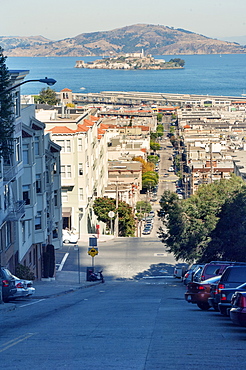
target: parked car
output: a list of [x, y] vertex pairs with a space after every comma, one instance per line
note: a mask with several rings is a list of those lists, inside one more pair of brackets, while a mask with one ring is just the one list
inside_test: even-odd
[[184, 275], [187, 270], [188, 265], [183, 263], [178, 263], [180, 264], [176, 264], [174, 268], [173, 276], [176, 278], [178, 278], [182, 279]]
[[62, 232], [63, 239], [63, 243], [67, 244], [70, 243], [77, 243], [78, 241], [78, 235], [73, 232], [73, 231], [65, 229], [63, 229]]
[[3, 302], [7, 302], [12, 299], [13, 299], [17, 291], [17, 289], [15, 285], [15, 280], [13, 276], [9, 270], [5, 268], [1, 267], [0, 273], [1, 272], [2, 291], [2, 296]]
[[233, 323], [240, 326], [246, 326], [246, 291], [238, 291], [233, 294], [231, 304], [232, 304], [232, 308], [230, 310], [230, 317]]
[[161, 209], [161, 210], [158, 211], [158, 217], [164, 217], [165, 215], [165, 211]]
[[168, 170], [168, 172], [174, 172], [174, 169], [171, 165]]
[[221, 289], [220, 294], [220, 301], [218, 304], [218, 309], [221, 313], [221, 314], [225, 316], [229, 316], [229, 311], [232, 307], [232, 303], [231, 303], [233, 295], [238, 291], [246, 291], [246, 283], [244, 283], [238, 286], [239, 287]]
[[221, 276], [216, 276], [201, 282], [192, 282], [188, 283], [187, 288], [187, 292], [186, 290], [185, 297], [186, 301], [190, 303], [197, 304], [198, 307], [203, 310], [207, 310], [211, 307], [208, 302], [208, 299], [210, 295], [210, 288], [211, 284], [217, 281], [219, 281], [220, 277]]
[[194, 264], [190, 266], [189, 267], [185, 274], [183, 278], [183, 282], [185, 286], [186, 285], [190, 282], [193, 281], [193, 277], [197, 270], [202, 269], [204, 265], [196, 264]]
[[[231, 307], [231, 299], [233, 291], [238, 287], [246, 282], [246, 265], [244, 266], [231, 266], [227, 267], [223, 273], [219, 282], [217, 286], [217, 290], [215, 296], [215, 303], [218, 303], [218, 307], [220, 311], [223, 315], [227, 315], [227, 309]], [[246, 290], [246, 284], [244, 289], [244, 286], [242, 290]]]
[[237, 264], [237, 265], [242, 264], [242, 265], [246, 265], [245, 263], [236, 262], [228, 261], [212, 261], [209, 263], [205, 264], [205, 265], [202, 272], [201, 279], [202, 280], [206, 280], [210, 278], [211, 277], [218, 275], [222, 275], [223, 271], [229, 266]]
[[32, 295], [35, 293], [35, 289], [33, 286], [33, 281], [20, 279], [17, 277], [13, 275], [12, 276], [14, 277], [15, 281], [15, 285], [17, 289], [17, 291], [14, 296], [13, 298], [27, 297]]

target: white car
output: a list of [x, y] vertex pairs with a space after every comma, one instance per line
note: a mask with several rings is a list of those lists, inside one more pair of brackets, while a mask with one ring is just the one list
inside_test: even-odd
[[63, 229], [62, 232], [63, 239], [63, 243], [67, 244], [70, 243], [77, 243], [78, 241], [78, 235], [74, 233], [75, 232], [69, 230]]
[[168, 172], [174, 172], [174, 169], [171, 165], [168, 170]]

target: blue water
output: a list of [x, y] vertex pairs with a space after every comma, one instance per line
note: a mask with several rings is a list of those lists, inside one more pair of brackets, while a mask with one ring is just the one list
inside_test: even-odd
[[[83, 92], [87, 93], [91, 92], [110, 91], [130, 91], [193, 94], [228, 96], [239, 96], [246, 93], [246, 54], [232, 54], [228, 55], [201, 55], [163, 56], [158, 57], [168, 61], [172, 58], [177, 57], [185, 60], [185, 68], [181, 70], [129, 70], [110, 70], [82, 69], [74, 68], [75, 62], [80, 59], [87, 61], [99, 59], [95, 57], [8, 57], [6, 62], [8, 69], [24, 69], [30, 71], [27, 79], [37, 79], [47, 77], [54, 78], [58, 82], [53, 86], [54, 90], [59, 91], [64, 88], [68, 88], [75, 92]], [[22, 94], [37, 94], [45, 86], [38, 83], [29, 83], [22, 86]]]

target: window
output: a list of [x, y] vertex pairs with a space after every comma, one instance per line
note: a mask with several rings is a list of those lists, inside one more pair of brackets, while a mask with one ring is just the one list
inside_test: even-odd
[[24, 144], [22, 145], [23, 157], [23, 163], [25, 164], [29, 164], [29, 144]]
[[67, 190], [63, 189], [62, 189], [61, 193], [62, 199], [62, 204], [64, 202], [68, 202], [68, 194]]
[[79, 188], [79, 200], [82, 201], [83, 199], [83, 188]]
[[82, 176], [83, 174], [83, 163], [79, 163], [79, 175]]
[[80, 137], [78, 140], [78, 151], [82, 151], [82, 140]]
[[65, 141], [63, 140], [57, 140], [56, 142], [61, 148], [61, 152], [65, 152]]
[[35, 136], [34, 141], [35, 139], [34, 146], [34, 152], [37, 157], [40, 153], [39, 138], [38, 136]]
[[61, 165], [61, 178], [71, 178], [72, 176], [71, 169], [71, 165]]
[[71, 140], [57, 140], [56, 142], [60, 147], [61, 145], [62, 150], [61, 148], [61, 152], [69, 152], [67, 153], [71, 152]]
[[58, 191], [56, 190], [54, 190], [54, 206], [58, 206]]
[[17, 91], [13, 94], [14, 108], [15, 117], [19, 117], [20, 115], [20, 93], [21, 92]]
[[10, 190], [8, 185], [7, 183], [4, 187], [4, 208], [5, 210], [9, 207], [10, 203]]
[[71, 152], [71, 140], [66, 140], [66, 152]]
[[35, 230], [40, 230], [42, 228], [41, 225], [41, 215], [42, 217], [41, 211], [38, 211], [36, 216], [35, 219]]
[[67, 178], [71, 178], [72, 177], [71, 170], [71, 165], [67, 165], [66, 168], [67, 166], [66, 176]]
[[29, 205], [30, 203], [30, 185], [24, 185], [22, 186], [23, 196], [23, 200], [24, 200], [26, 205]]
[[20, 162], [21, 158], [21, 154], [20, 143], [20, 137], [19, 137], [17, 138], [16, 139], [16, 153], [15, 151], [16, 157], [16, 162]]
[[42, 192], [41, 183], [41, 174], [36, 174], [36, 193], [40, 193]]

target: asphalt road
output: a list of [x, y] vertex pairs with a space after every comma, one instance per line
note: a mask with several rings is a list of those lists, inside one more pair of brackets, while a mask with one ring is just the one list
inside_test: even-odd
[[[201, 370], [226, 369], [245, 369], [246, 354], [245, 349], [245, 329], [234, 327], [228, 319], [213, 311], [204, 312], [184, 300], [184, 287], [180, 281], [169, 276], [160, 278], [145, 274], [135, 279], [109, 280], [92, 288], [78, 291], [54, 298], [47, 299], [30, 306], [25, 306], [13, 311], [3, 313], [0, 325], [0, 338], [1, 368], [9, 370], [37, 369], [42, 370], [53, 369], [86, 370], [90, 369], [115, 370], [197, 369]], [[124, 255], [127, 263], [126, 249]]]

